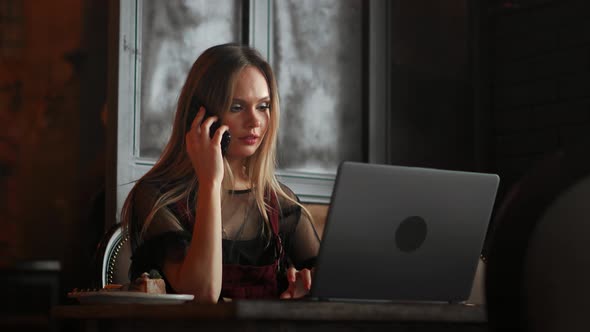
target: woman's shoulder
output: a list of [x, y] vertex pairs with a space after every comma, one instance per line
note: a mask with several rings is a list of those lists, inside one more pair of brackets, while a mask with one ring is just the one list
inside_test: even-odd
[[[148, 212], [152, 210], [156, 205], [160, 205], [162, 196], [167, 194], [166, 192], [168, 189], [162, 184], [151, 181], [142, 181], [138, 181], [133, 189], [132, 204], [138, 210]], [[166, 210], [161, 210], [160, 213], [171, 213], [181, 215], [184, 213], [184, 209], [181, 209], [176, 202], [165, 205]]]
[[[298, 196], [295, 194], [293, 190], [283, 183], [281, 182], [279, 182], [280, 189], [282, 190], [287, 197], [298, 202], [300, 201]], [[283, 200], [288, 200], [283, 197]], [[292, 201], [291, 204], [293, 204]]]
[[147, 202], [145, 201], [154, 202], [161, 194], [161, 187], [159, 184], [149, 181], [140, 180], [135, 183], [134, 190], [134, 197], [135, 201], [142, 201]]
[[296, 216], [298, 219], [301, 213], [301, 209], [299, 197], [295, 194], [293, 190], [283, 183], [279, 183], [281, 189], [285, 196], [278, 195], [278, 202], [284, 216]]

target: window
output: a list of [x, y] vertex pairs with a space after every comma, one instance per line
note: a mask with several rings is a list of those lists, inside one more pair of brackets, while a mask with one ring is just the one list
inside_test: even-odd
[[337, 0], [306, 1], [284, 0], [163, 1], [151, 0], [121, 0], [120, 7], [117, 177], [117, 214], [133, 183], [152, 166], [167, 142], [179, 92], [191, 65], [201, 52], [212, 45], [227, 42], [246, 42], [258, 49], [271, 63], [278, 80], [282, 112], [279, 142], [279, 178], [298, 194], [304, 202], [329, 202], [338, 165], [341, 160], [385, 161], [386, 142], [385, 81], [385, 43], [378, 44], [372, 39], [384, 37], [387, 1]]
[[138, 80], [140, 87], [138, 96], [140, 104], [139, 115], [140, 120], [139, 157], [150, 160], [157, 160], [171, 133], [171, 125], [179, 92], [191, 67], [197, 56], [207, 48], [216, 44], [227, 42], [239, 42], [241, 38], [242, 9], [238, 1], [145, 1], [137, 2], [141, 5], [141, 21], [136, 24], [142, 35], [137, 37], [140, 41], [140, 59], [136, 59], [140, 66], [137, 70], [140, 75]]

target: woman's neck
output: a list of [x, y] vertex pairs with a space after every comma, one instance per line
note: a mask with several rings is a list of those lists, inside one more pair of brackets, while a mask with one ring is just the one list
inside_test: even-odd
[[245, 169], [245, 160], [241, 159], [233, 160], [228, 159], [228, 163], [233, 174], [233, 178], [234, 182], [231, 188], [225, 188], [232, 190], [240, 190], [251, 189], [252, 185], [249, 179], [246, 174]]

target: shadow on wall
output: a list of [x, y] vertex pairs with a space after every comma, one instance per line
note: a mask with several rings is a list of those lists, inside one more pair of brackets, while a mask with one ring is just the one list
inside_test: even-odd
[[519, 328], [524, 331], [569, 331], [588, 330], [590, 326], [586, 318], [587, 310], [586, 302], [590, 295], [590, 287], [587, 282], [590, 277], [590, 257], [586, 254], [590, 248], [587, 240], [590, 236], [590, 205], [587, 200], [590, 195], [590, 157], [588, 153], [590, 144], [582, 143], [574, 147], [562, 149], [550, 155], [527, 173], [510, 191], [499, 208], [494, 220], [488, 244], [488, 261], [486, 277], [486, 293], [489, 324], [499, 331]]

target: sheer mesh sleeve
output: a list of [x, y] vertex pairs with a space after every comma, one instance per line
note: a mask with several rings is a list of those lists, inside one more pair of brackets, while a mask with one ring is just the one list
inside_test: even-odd
[[[281, 208], [282, 216], [280, 231], [283, 241], [286, 253], [290, 261], [297, 269], [310, 268], [315, 265], [315, 260], [318, 254], [320, 245], [320, 240], [315, 226], [311, 217], [302, 212], [301, 207], [284, 199], [280, 199], [279, 202]], [[290, 189], [283, 185], [283, 190], [292, 198], [299, 202], [298, 198]]]
[[129, 230], [131, 239], [132, 249], [132, 261], [129, 274], [132, 279], [136, 278], [144, 272], [147, 272], [153, 269], [157, 270], [164, 276], [162, 268], [165, 261], [180, 261], [184, 258], [186, 251], [191, 239], [191, 231], [185, 228], [186, 222], [178, 217], [187, 217], [170, 207], [165, 207], [159, 210], [154, 217], [145, 232], [141, 233], [142, 228], [159, 195], [159, 191], [156, 187], [144, 184], [140, 184], [136, 190], [133, 202], [133, 214], [132, 223]]

